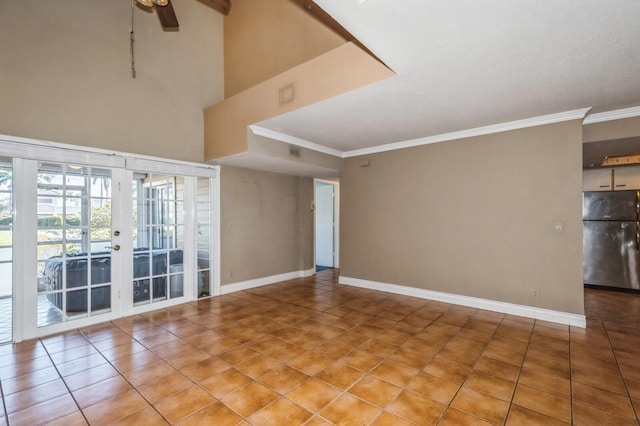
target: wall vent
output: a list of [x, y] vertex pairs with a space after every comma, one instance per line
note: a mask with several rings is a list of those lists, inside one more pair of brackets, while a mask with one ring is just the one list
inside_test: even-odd
[[300, 148], [295, 146], [289, 146], [289, 155], [298, 158], [300, 158], [301, 154], [300, 152]]
[[279, 89], [279, 105], [282, 106], [291, 102], [293, 102], [295, 95], [295, 87], [293, 83], [291, 83], [285, 86], [284, 86]]

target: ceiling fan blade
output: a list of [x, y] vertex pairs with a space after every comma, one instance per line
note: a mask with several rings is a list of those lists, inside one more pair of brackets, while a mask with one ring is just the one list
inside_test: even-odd
[[174, 30], [174, 31], [179, 29], [179, 24], [172, 4], [170, 0], [166, 6], [155, 6], [159, 19], [164, 30]]

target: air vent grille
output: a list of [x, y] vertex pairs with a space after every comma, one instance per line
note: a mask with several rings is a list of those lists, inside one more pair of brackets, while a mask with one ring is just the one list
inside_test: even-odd
[[300, 158], [301, 154], [300, 152], [300, 148], [295, 146], [289, 146], [289, 155], [298, 158]]

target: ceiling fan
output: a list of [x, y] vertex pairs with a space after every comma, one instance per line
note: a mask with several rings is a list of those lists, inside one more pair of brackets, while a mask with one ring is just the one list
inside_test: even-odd
[[[134, 33], [134, 7], [136, 4], [149, 11], [155, 8], [161, 23], [163, 30], [168, 31], [179, 31], [179, 25], [171, 0], [131, 0], [131, 16], [130, 39], [131, 71], [132, 78], [136, 78], [135, 56], [134, 47], [135, 40]], [[231, 0], [197, 0], [202, 3], [227, 16], [231, 7]]]
[[[137, 4], [149, 9], [155, 8], [162, 26], [163, 30], [172, 31], [179, 30], [179, 24], [171, 0], [135, 0]], [[198, 0], [202, 3], [227, 16], [231, 6], [230, 0]]]

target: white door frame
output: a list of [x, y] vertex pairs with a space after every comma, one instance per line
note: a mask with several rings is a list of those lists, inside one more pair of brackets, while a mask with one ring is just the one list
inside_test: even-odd
[[[132, 205], [125, 200], [131, 200], [131, 164], [143, 167], [155, 167], [168, 173], [193, 177], [198, 176], [212, 178], [211, 190], [212, 198], [211, 248], [213, 265], [210, 272], [212, 295], [220, 295], [220, 238], [219, 225], [220, 221], [219, 166], [159, 158], [31, 139], [0, 134], [0, 155], [13, 159], [13, 206], [14, 212], [13, 231], [13, 338], [15, 342], [108, 321], [134, 313], [125, 294], [127, 288], [132, 292], [127, 283], [133, 274], [131, 262], [124, 262], [122, 267], [112, 269], [113, 283], [118, 278], [123, 284], [120, 292], [112, 285], [112, 311], [101, 315], [60, 323], [45, 327], [37, 328], [37, 291], [36, 287], [37, 273], [34, 263], [37, 256], [37, 224], [35, 188], [38, 161], [68, 164], [75, 164], [112, 169], [114, 185], [120, 183], [118, 188], [114, 186], [112, 207], [113, 215], [112, 230], [126, 231], [127, 218], [132, 218]], [[188, 267], [189, 271], [185, 271], [185, 282], [191, 282], [194, 286], [185, 286], [185, 296], [162, 303], [146, 305], [148, 309], [135, 310], [135, 314], [147, 310], [159, 309], [197, 299], [195, 288], [197, 284], [195, 268]], [[118, 242], [114, 239], [113, 243], [121, 245], [120, 257], [132, 252], [131, 241], [121, 237]], [[185, 210], [186, 222], [194, 221], [194, 206]], [[195, 246], [194, 237], [185, 238], [185, 245]], [[116, 215], [124, 219], [116, 224]], [[192, 265], [196, 264], [194, 259], [189, 259]]]
[[[14, 158], [14, 169], [14, 206], [16, 210], [14, 230], [14, 284], [15, 291], [14, 298], [14, 342], [64, 331], [114, 319], [122, 316], [119, 288], [125, 288], [122, 274], [112, 273], [111, 296], [111, 311], [107, 313], [54, 324], [38, 328], [37, 312], [38, 308], [37, 271], [35, 264], [37, 257], [37, 213], [36, 179], [39, 161]], [[112, 172], [112, 230], [121, 229], [122, 219], [122, 198], [117, 194], [121, 183], [123, 169], [96, 166], [100, 168], [109, 168]], [[124, 270], [122, 259], [123, 251], [112, 251], [111, 262], [112, 272]], [[118, 241], [114, 238], [112, 244]]]
[[338, 181], [334, 181], [322, 179], [314, 179], [314, 238], [313, 242], [314, 254], [314, 269], [316, 264], [316, 210], [317, 205], [316, 204], [317, 199], [316, 194], [316, 183], [320, 183], [332, 185], [334, 188], [334, 237], [333, 235], [334, 243], [334, 268], [338, 269], [340, 266], [339, 262], [340, 256], [340, 242], [339, 238], [340, 232], [340, 185]]

